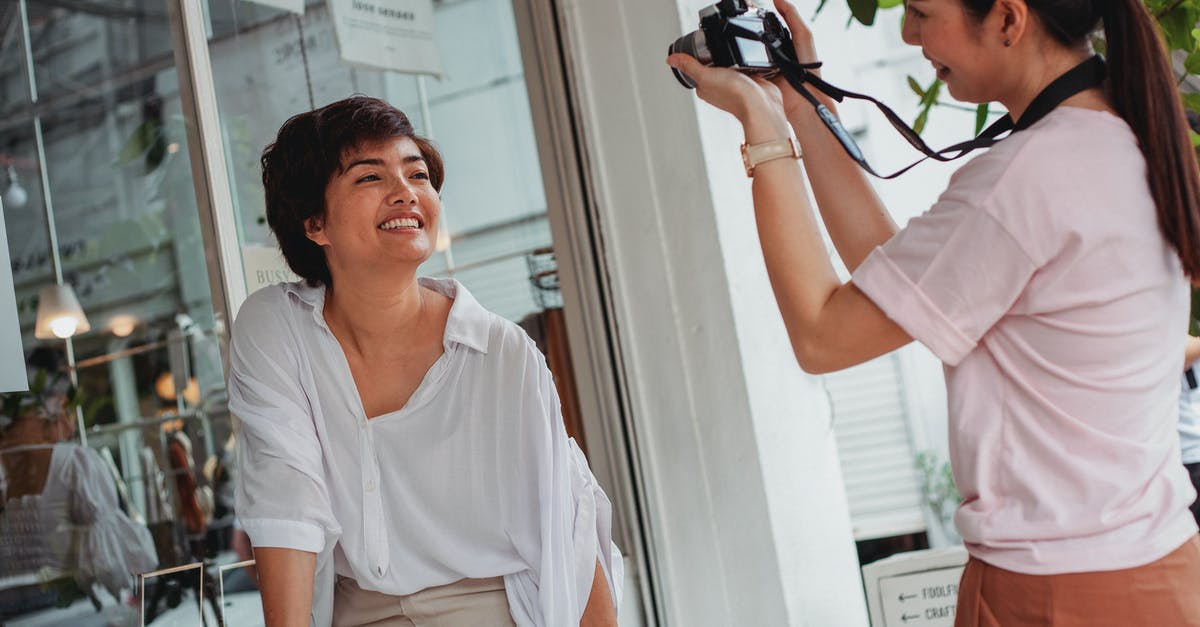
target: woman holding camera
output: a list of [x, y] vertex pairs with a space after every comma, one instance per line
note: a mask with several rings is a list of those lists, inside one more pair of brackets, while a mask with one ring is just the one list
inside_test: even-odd
[[[807, 160], [772, 158], [752, 168], [755, 209], [766, 266], [798, 360], [810, 373], [842, 369], [919, 340], [946, 364], [952, 464], [963, 499], [955, 520], [971, 556], [960, 586], [956, 625], [1200, 625], [1200, 540], [1188, 506], [1196, 495], [1180, 463], [1175, 404], [1189, 300], [1188, 277], [1200, 277], [1200, 179], [1168, 60], [1150, 17], [1139, 0], [907, 0], [903, 40], [920, 47], [956, 99], [972, 102], [1000, 102], [1017, 121], [1044, 87], [1090, 58], [1089, 36], [1103, 21], [1108, 83], [1075, 93], [1027, 129], [1017, 132], [960, 168], [934, 207], [899, 230], [860, 171], [806, 102], [787, 85], [758, 81], [728, 69], [706, 67], [687, 55], [671, 55], [667, 63], [696, 80], [700, 97], [740, 119], [748, 146], [786, 143], [793, 131]], [[805, 171], [823, 220], [853, 279], [841, 284], [826, 254], [805, 187]], [[775, 2], [793, 33], [798, 62], [816, 61], [811, 34], [790, 3]]]
[[432, 144], [415, 133], [406, 115], [380, 100], [358, 95], [288, 119], [262, 157], [268, 221], [288, 264], [305, 281], [269, 286], [251, 295], [240, 309], [231, 340], [230, 410], [239, 418], [237, 512], [253, 546], [267, 626], [430, 626], [615, 627], [622, 559], [610, 539], [611, 508], [578, 449], [565, 433], [553, 380], [539, 351], [518, 326], [487, 311], [457, 281], [417, 278], [418, 267], [433, 254], [439, 223], [444, 164]]

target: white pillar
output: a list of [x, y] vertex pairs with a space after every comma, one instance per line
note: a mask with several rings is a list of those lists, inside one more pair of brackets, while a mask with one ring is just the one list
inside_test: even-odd
[[704, 0], [560, 0], [568, 67], [573, 81], [619, 331], [621, 358], [629, 386], [638, 455], [644, 468], [653, 559], [657, 564], [664, 614], [670, 625], [787, 625], [858, 626], [868, 624], [826, 397], [818, 379], [804, 375], [796, 365], [766, 277], [754, 225], [750, 193], [738, 151], [742, 133], [733, 119], [701, 102], [677, 84], [664, 60], [669, 42], [695, 25]]

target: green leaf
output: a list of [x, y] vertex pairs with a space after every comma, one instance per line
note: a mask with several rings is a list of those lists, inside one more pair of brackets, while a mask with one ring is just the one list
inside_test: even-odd
[[919, 98], [924, 99], [925, 95], [925, 91], [917, 82], [915, 78], [910, 75], [907, 78], [908, 85], [910, 88]]
[[1200, 74], [1200, 51], [1192, 50], [1187, 56], [1184, 62], [1184, 68], [1188, 74]]
[[847, 0], [853, 17], [855, 19], [864, 25], [869, 26], [873, 25], [876, 13], [878, 9], [878, 0]]
[[1189, 133], [1191, 141], [1193, 148], [1200, 148], [1200, 134], [1196, 133], [1196, 132], [1189, 129]]
[[878, 7], [881, 9], [889, 9], [894, 8], [900, 6], [904, 3], [904, 0], [878, 0]]
[[813, 14], [813, 20], [817, 17], [825, 6], [828, 0], [820, 0], [820, 1]]
[[914, 122], [913, 129], [917, 134], [921, 133], [927, 121], [930, 109], [931, 109], [932, 105], [925, 105]]
[[1197, 19], [1197, 11], [1188, 5], [1180, 4], [1159, 18], [1159, 24], [1170, 50], [1183, 49], [1191, 50], [1194, 40], [1191, 32], [1196, 29]]
[[1181, 95], [1182, 100], [1185, 107], [1193, 112], [1200, 113], [1200, 93], [1186, 93]]
[[925, 106], [931, 106], [936, 104], [943, 84], [939, 79], [935, 79], [933, 83], [931, 83], [929, 87], [924, 90], [924, 95], [921, 100], [921, 104]]
[[976, 112], [975, 129], [974, 134], [977, 135], [984, 129], [987, 121], [989, 110], [989, 103], [982, 103], [977, 106]]
[[1200, 336], [1200, 289], [1193, 287], [1191, 295], [1191, 307], [1190, 326], [1192, 335]]

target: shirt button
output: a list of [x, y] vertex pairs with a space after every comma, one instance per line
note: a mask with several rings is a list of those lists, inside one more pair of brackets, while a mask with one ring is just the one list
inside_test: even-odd
[[373, 492], [376, 488], [376, 484], [374, 480], [368, 480], [366, 484], [366, 490], [369, 492]]

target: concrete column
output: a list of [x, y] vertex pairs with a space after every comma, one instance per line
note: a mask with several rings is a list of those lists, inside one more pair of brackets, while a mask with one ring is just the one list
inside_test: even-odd
[[618, 323], [621, 360], [629, 386], [637, 451], [645, 472], [652, 553], [667, 625], [866, 626], [867, 619], [827, 401], [819, 379], [805, 375], [796, 365], [766, 277], [753, 220], [750, 190], [739, 159], [740, 128], [732, 118], [706, 105], [676, 83], [664, 61], [667, 44], [695, 25], [704, 0], [560, 0], [558, 5], [594, 199]]

